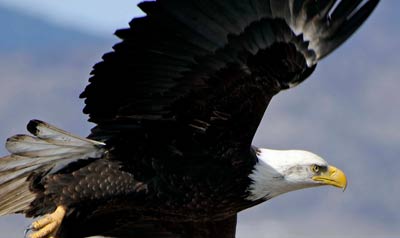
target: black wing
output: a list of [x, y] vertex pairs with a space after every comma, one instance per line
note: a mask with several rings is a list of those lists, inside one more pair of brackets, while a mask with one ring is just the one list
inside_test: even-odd
[[318, 60], [327, 55], [347, 39], [365, 20], [377, 4], [379, 0], [370, 0], [361, 5], [362, 0], [341, 0], [337, 5], [335, 0], [320, 1], [310, 0], [205, 0], [199, 1], [177, 0], [161, 0], [154, 2], [144, 2], [138, 5], [148, 16], [132, 20], [130, 28], [117, 31], [116, 35], [123, 40], [114, 46], [114, 51], [103, 56], [103, 61], [95, 65], [90, 83], [82, 94], [86, 104], [84, 111], [97, 126], [92, 130], [92, 138], [108, 140], [110, 145], [122, 135], [134, 137], [144, 135], [162, 138], [167, 134], [172, 133], [190, 141], [193, 136], [200, 135], [197, 141], [217, 142], [222, 140], [226, 144], [249, 146], [271, 98], [281, 90], [297, 85], [311, 74]]
[[[91, 139], [106, 141], [111, 157], [121, 162], [125, 168], [131, 172], [137, 180], [146, 183], [151, 191], [145, 199], [155, 196], [161, 201], [169, 201], [177, 209], [184, 213], [177, 198], [185, 197], [185, 191], [189, 194], [206, 189], [213, 189], [212, 194], [222, 194], [226, 197], [240, 195], [247, 185], [243, 179], [235, 184], [231, 182], [252, 170], [253, 162], [249, 157], [251, 142], [271, 98], [280, 91], [298, 85], [313, 72], [318, 61], [338, 47], [365, 21], [380, 0], [329, 0], [323, 1], [307, 0], [159, 0], [138, 5], [148, 16], [132, 20], [129, 29], [118, 30], [115, 34], [123, 40], [114, 46], [114, 51], [103, 56], [103, 61], [95, 65], [90, 82], [81, 96], [86, 104], [84, 111], [97, 126], [92, 129]], [[220, 204], [214, 198], [202, 197], [201, 202], [207, 203], [203, 208], [213, 209], [207, 204]], [[162, 224], [162, 219], [158, 219], [147, 226]], [[141, 219], [130, 227], [146, 220]]]

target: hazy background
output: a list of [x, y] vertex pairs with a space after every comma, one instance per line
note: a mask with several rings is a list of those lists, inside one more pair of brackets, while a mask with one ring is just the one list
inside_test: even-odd
[[[244, 212], [239, 215], [238, 237], [400, 237], [400, 172], [400, 78], [400, 38], [399, 17], [400, 1], [387, 0], [382, 2], [364, 26], [342, 47], [320, 63], [312, 77], [295, 89], [282, 93], [274, 98], [258, 131], [254, 144], [263, 147], [286, 149], [294, 148], [311, 150], [326, 158], [330, 163], [344, 170], [348, 177], [349, 186], [345, 192], [329, 187], [303, 190], [284, 195]], [[25, 125], [32, 118], [42, 119], [79, 135], [86, 136], [92, 124], [86, 122], [87, 116], [82, 114], [83, 102], [77, 98], [87, 83], [88, 75], [93, 64], [118, 41], [112, 34], [115, 29], [125, 27], [132, 17], [141, 14], [135, 6], [138, 1], [122, 0], [115, 1], [83, 0], [56, 1], [52, 0], [0, 0], [0, 141], [16, 133], [25, 133]], [[22, 238], [24, 229], [31, 222], [18, 215], [0, 217], [0, 238]], [[1, 146], [0, 155], [6, 155], [5, 149]]]

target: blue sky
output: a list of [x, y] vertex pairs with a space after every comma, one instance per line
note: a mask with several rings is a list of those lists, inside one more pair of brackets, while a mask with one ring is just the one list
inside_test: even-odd
[[117, 0], [119, 4], [115, 4], [115, 1], [95, 0], [86, 0], [82, 1], [78, 0], [61, 1], [53, 0], [0, 0], [0, 5], [9, 7], [20, 10], [28, 14], [38, 16], [54, 23], [75, 28], [86, 31], [88, 30], [100, 35], [108, 34], [118, 28], [126, 27], [132, 16], [137, 16], [143, 14], [136, 6], [140, 1], [136, 0]]
[[[272, 100], [254, 141], [257, 146], [284, 149], [304, 149], [313, 151], [321, 155], [331, 163], [344, 170], [348, 176], [349, 186], [344, 194], [333, 188], [317, 188], [285, 194], [241, 214], [239, 218], [238, 237], [319, 237], [398, 237], [400, 233], [399, 181], [400, 155], [400, 93], [400, 51], [398, 47], [400, 36], [398, 12], [400, 1], [387, 0], [382, 2], [377, 10], [362, 28], [349, 41], [319, 64], [313, 76], [298, 87], [280, 94]], [[2, 86], [0, 90], [0, 113], [2, 121], [0, 140], [4, 141], [10, 135], [24, 132], [26, 122], [32, 118], [40, 118], [79, 135], [86, 135], [92, 125], [86, 122], [86, 116], [81, 113], [83, 102], [76, 97], [86, 84], [90, 68], [118, 39], [111, 39], [90, 49], [79, 50], [79, 54], [57, 55], [57, 65], [48, 67], [36, 58], [15, 49], [16, 53], [0, 59], [0, 71]], [[125, 27], [132, 17], [141, 14], [135, 6], [138, 1], [123, 0], [113, 1], [89, 0], [80, 1], [76, 0], [65, 1], [41, 0], [39, 5], [37, 0], [0, 0], [0, 5], [37, 17], [63, 28], [69, 28], [91, 33], [102, 37], [111, 35], [116, 29]], [[10, 238], [21, 237], [22, 231], [29, 222], [20, 216], [0, 217], [0, 230]], [[1, 155], [6, 153], [4, 149], [0, 149]]]

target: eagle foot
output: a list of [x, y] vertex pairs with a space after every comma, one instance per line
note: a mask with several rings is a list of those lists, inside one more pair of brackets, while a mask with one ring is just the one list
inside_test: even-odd
[[33, 222], [29, 229], [30, 230], [34, 231], [33, 233], [29, 234], [28, 238], [56, 238], [56, 234], [61, 224], [66, 213], [66, 208], [63, 206], [58, 206], [56, 210], [53, 213], [45, 215], [43, 218]]

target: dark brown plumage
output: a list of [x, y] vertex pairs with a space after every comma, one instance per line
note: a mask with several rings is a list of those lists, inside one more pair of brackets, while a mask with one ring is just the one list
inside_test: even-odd
[[[377, 5], [378, 0], [361, 1], [343, 0], [332, 10], [336, 1], [286, 0], [221, 0], [217, 1], [160, 0], [138, 4], [148, 16], [132, 20], [128, 29], [118, 30], [115, 34], [123, 40], [114, 46], [113, 51], [104, 55], [102, 61], [94, 66], [90, 83], [81, 95], [86, 104], [84, 111], [96, 125], [87, 141], [36, 120], [28, 123], [28, 129], [35, 137], [12, 138], [7, 147], [13, 155], [0, 159], [4, 165], [22, 169], [14, 164], [26, 158], [46, 158], [38, 164], [26, 165], [21, 173], [5, 169], [0, 170], [0, 188], [26, 193], [26, 197], [17, 203], [5, 202], [0, 206], [0, 214], [22, 212], [29, 216], [38, 216], [50, 213], [60, 204], [68, 209], [58, 234], [58, 238], [81, 237], [98, 234], [119, 237], [235, 237], [236, 213], [263, 201], [246, 199], [249, 195], [250, 174], [258, 160], [250, 144], [272, 96], [281, 91], [299, 84], [313, 72], [317, 62], [345, 41], [365, 20]], [[23, 150], [22, 143], [32, 146], [31, 140], [45, 147], [38, 149]], [[7, 201], [14, 201], [15, 194], [0, 196]]]

